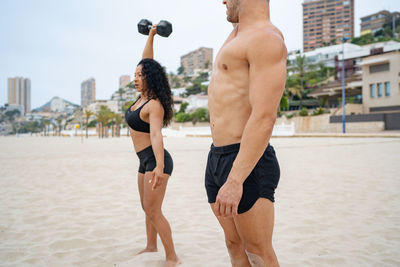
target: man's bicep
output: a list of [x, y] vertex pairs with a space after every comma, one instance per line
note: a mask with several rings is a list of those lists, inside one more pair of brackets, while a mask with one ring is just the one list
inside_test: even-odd
[[282, 59], [272, 61], [257, 59], [256, 62], [250, 62], [249, 79], [249, 93], [250, 103], [253, 109], [265, 113], [275, 113], [278, 107], [284, 90], [286, 78], [286, 59], [282, 57]]

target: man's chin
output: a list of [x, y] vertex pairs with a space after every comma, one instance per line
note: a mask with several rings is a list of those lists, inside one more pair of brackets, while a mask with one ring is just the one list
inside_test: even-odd
[[230, 17], [227, 17], [227, 21], [231, 23], [237, 24], [239, 21], [234, 19]]

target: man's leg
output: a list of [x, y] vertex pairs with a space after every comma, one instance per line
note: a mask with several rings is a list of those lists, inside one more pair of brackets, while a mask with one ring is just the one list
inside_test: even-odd
[[272, 202], [265, 198], [259, 198], [250, 210], [234, 217], [234, 221], [239, 235], [244, 243], [245, 250], [253, 267], [262, 267], [271, 266], [275, 267], [279, 265], [278, 261], [272, 246], [272, 236], [274, 224], [274, 206]]
[[[216, 216], [225, 233], [225, 241], [227, 246], [231, 261], [233, 267], [251, 267], [243, 245], [235, 226], [233, 218], [225, 218]], [[214, 204], [212, 202], [211, 207], [215, 215], [214, 208]]]

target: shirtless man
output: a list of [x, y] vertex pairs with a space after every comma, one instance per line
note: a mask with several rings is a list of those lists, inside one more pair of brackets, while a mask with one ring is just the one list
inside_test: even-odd
[[276, 118], [278, 107], [284, 90], [286, 77], [286, 59], [287, 53], [282, 34], [270, 21], [268, 0], [226, 0], [222, 2], [227, 8], [227, 20], [236, 26], [220, 50], [216, 58], [209, 88], [209, 100], [210, 122], [213, 141], [208, 158], [205, 181], [208, 199], [212, 209], [224, 231], [226, 244], [230, 255], [232, 266], [279, 266], [272, 244], [272, 236], [274, 221], [274, 193], [279, 181], [280, 173], [279, 165], [273, 147], [268, 144]]

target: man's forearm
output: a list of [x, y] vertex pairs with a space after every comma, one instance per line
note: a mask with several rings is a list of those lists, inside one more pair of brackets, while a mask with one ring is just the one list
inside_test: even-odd
[[153, 47], [154, 35], [149, 35], [142, 55], [142, 59], [148, 58], [153, 59], [154, 57]]
[[242, 184], [249, 175], [256, 165], [268, 145], [271, 136], [275, 121], [275, 117], [267, 119], [262, 116], [251, 115], [244, 129], [240, 145], [240, 149], [236, 158], [234, 162], [230, 173], [228, 177], [229, 180]]

